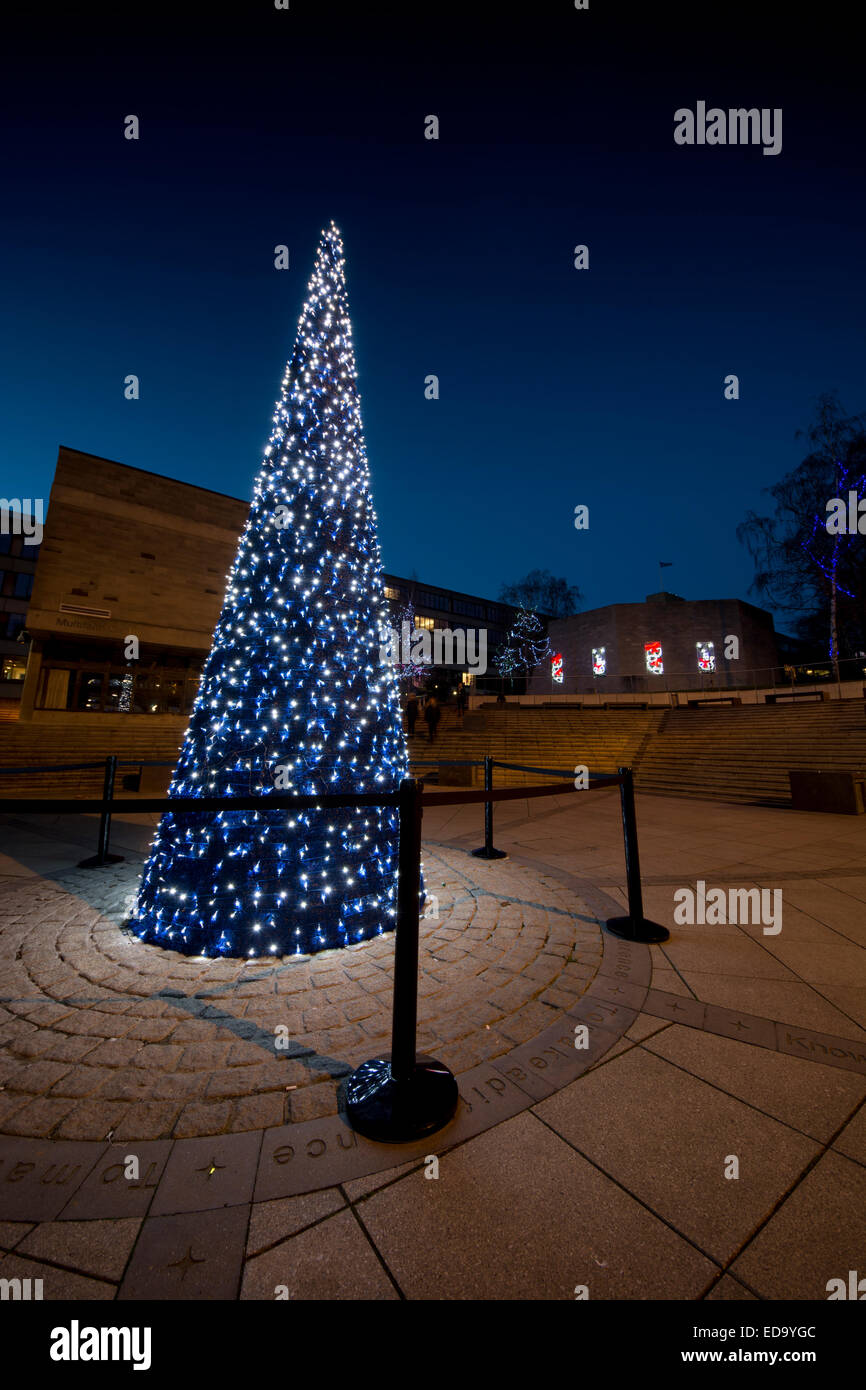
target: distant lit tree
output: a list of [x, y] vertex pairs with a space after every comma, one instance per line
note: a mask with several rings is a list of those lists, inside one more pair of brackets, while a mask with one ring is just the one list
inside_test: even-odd
[[494, 661], [502, 677], [509, 677], [527, 674], [534, 670], [550, 651], [550, 644], [542, 623], [536, 613], [521, 608], [516, 616], [505, 642], [494, 655]]

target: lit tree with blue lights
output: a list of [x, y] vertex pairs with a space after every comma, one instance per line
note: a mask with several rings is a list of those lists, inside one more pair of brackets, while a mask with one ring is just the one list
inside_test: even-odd
[[[380, 630], [387, 620], [381, 560], [363, 435], [340, 235], [333, 222], [322, 235], [291, 358], [284, 375], [270, 436], [169, 796], [305, 794], [394, 790], [409, 770], [395, 675], [380, 653]], [[390, 808], [351, 807], [339, 809], [236, 811], [164, 814], [142, 876], [131, 927], [143, 941], [189, 954], [262, 957], [314, 952], [370, 938], [395, 926], [398, 815]]]

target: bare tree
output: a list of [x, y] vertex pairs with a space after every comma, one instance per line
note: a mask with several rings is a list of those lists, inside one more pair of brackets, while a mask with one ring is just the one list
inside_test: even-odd
[[812, 630], [818, 614], [829, 637], [829, 655], [838, 680], [840, 651], [850, 654], [866, 646], [864, 607], [866, 589], [866, 548], [859, 533], [828, 529], [828, 506], [836, 497], [846, 503], [849, 491], [866, 498], [866, 416], [846, 416], [835, 391], [819, 396], [814, 422], [795, 437], [807, 439], [811, 450], [798, 466], [765, 491], [776, 503], [773, 515], [759, 515], [751, 510], [737, 529], [738, 539], [745, 544], [757, 567], [750, 591], [765, 597], [777, 610], [795, 616], [803, 633]]
[[521, 580], [501, 588], [500, 601], [554, 618], [568, 617], [577, 612], [583, 596], [577, 586], [570, 586], [565, 578], [555, 578], [549, 571], [536, 569], [530, 572]]

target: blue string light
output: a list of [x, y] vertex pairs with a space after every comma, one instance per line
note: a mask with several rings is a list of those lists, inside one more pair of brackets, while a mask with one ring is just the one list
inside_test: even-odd
[[[333, 223], [322, 233], [293, 352], [283, 378], [270, 436], [169, 795], [305, 794], [394, 790], [409, 771], [395, 673], [380, 655], [381, 631], [389, 619], [363, 433], [340, 234]], [[338, 809], [238, 811], [163, 815], [144, 870], [131, 926], [142, 940], [188, 954], [262, 957], [312, 953], [368, 939], [395, 926], [398, 828], [396, 810], [352, 806]]]

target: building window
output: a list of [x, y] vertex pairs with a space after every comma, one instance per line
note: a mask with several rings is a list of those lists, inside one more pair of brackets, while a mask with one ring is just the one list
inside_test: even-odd
[[594, 678], [606, 675], [606, 647], [592, 649], [592, 670]]
[[649, 673], [655, 675], [659, 675], [663, 674], [663, 654], [661, 642], [650, 642], [645, 645], [646, 668]]
[[434, 593], [431, 591], [420, 591], [418, 598], [418, 602], [422, 605], [440, 610], [447, 610], [450, 606], [449, 598], [446, 595]]
[[34, 576], [31, 574], [19, 573], [15, 575], [14, 592], [14, 597], [21, 599], [29, 599], [32, 592]]
[[24, 681], [26, 672], [26, 661], [15, 657], [4, 659], [2, 670], [2, 680], [12, 682]]
[[416, 614], [414, 617], [414, 625], [416, 629], [420, 629], [433, 630], [436, 626], [436, 621], [431, 617], [420, 616]]
[[716, 669], [715, 665], [714, 642], [702, 642], [698, 641], [696, 645], [697, 649], [698, 669], [703, 672], [712, 672]]
[[7, 640], [15, 640], [24, 626], [25, 615], [18, 613], [8, 614], [5, 636]]
[[483, 618], [484, 614], [484, 610], [482, 604], [468, 602], [464, 600], [455, 600], [452, 606], [454, 612], [470, 617]]
[[22, 543], [20, 553], [21, 558], [33, 561], [38, 559], [40, 547], [39, 543], [29, 543], [25, 541]]
[[183, 661], [174, 664], [167, 653], [163, 665], [137, 669], [131, 665], [108, 665], [80, 662], [53, 662], [49, 659], [43, 666], [36, 706], [42, 709], [63, 709], [89, 713], [118, 712], [134, 714], [189, 714], [195, 697], [199, 675]]
[[401, 589], [386, 585], [384, 589], [385, 598], [389, 600], [399, 601], [402, 596]]

